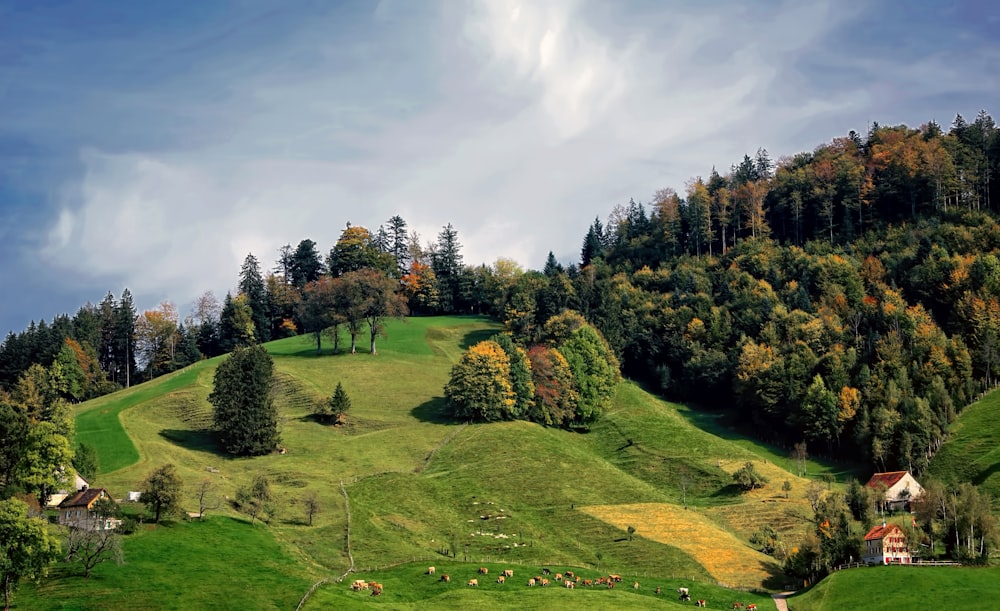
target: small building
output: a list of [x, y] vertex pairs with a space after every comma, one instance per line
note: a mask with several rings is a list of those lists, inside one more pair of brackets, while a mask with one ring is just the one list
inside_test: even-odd
[[910, 564], [912, 560], [907, 543], [905, 535], [898, 525], [884, 523], [880, 526], [873, 527], [865, 536], [863, 555], [863, 562], [867, 564]]
[[884, 490], [883, 508], [887, 510], [909, 510], [910, 501], [923, 494], [923, 488], [908, 471], [898, 471], [894, 472], [875, 473], [865, 486], [878, 490]]
[[121, 520], [117, 518], [100, 514], [96, 511], [98, 502], [105, 499], [113, 503], [115, 502], [105, 488], [84, 488], [61, 502], [58, 507], [59, 513], [59, 523], [69, 527], [90, 530], [111, 530], [116, 528], [121, 524]]
[[66, 482], [66, 486], [53, 493], [49, 498], [46, 506], [49, 508], [55, 508], [68, 497], [80, 491], [89, 487], [89, 482], [77, 473], [75, 473], [71, 481]]

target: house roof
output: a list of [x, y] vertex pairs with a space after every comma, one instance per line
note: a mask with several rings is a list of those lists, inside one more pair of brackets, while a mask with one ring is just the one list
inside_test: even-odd
[[867, 487], [874, 488], [878, 487], [880, 484], [885, 486], [886, 488], [890, 488], [901, 480], [909, 472], [905, 471], [898, 471], [894, 472], [875, 473], [871, 478], [866, 485]]
[[63, 500], [59, 505], [60, 508], [81, 507], [89, 508], [96, 500], [105, 496], [111, 497], [104, 488], [89, 488], [77, 492]]
[[902, 533], [901, 529], [895, 524], [890, 524], [886, 525], [881, 525], [873, 527], [865, 536], [865, 540], [881, 540], [886, 536], [893, 533], [895, 531]]

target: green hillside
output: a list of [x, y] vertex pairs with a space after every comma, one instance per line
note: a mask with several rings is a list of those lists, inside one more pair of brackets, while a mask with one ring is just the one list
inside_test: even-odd
[[847, 570], [836, 572], [803, 593], [790, 597], [787, 601], [789, 611], [830, 611], [848, 609], [929, 609], [938, 608], [961, 609], [983, 609], [989, 606], [989, 600], [1000, 592], [1000, 568], [927, 567], [909, 566], [880, 566]]
[[1000, 423], [1000, 392], [994, 391], [965, 409], [951, 427], [949, 437], [932, 461], [927, 473], [943, 481], [956, 482], [970, 482], [989, 494], [995, 500], [1000, 499]]
[[[97, 596], [110, 608], [197, 608], [228, 562], [242, 567], [225, 578], [234, 591], [257, 589], [253, 566], [281, 565], [261, 587], [269, 591], [239, 598], [238, 608], [289, 608], [317, 580], [341, 575], [353, 565], [357, 572], [381, 568], [396, 592], [408, 590], [414, 567], [385, 568], [402, 563], [453, 565], [456, 576], [471, 577], [479, 563], [516, 565], [528, 573], [549, 565], [641, 576], [639, 580], [683, 580], [697, 585], [719, 602], [733, 597], [717, 584], [754, 588], [783, 585], [777, 564], [745, 543], [755, 523], [773, 523], [791, 541], [805, 530], [807, 482], [781, 469], [782, 458], [773, 448], [699, 429], [688, 409], [659, 400], [632, 383], [622, 383], [611, 411], [587, 434], [545, 428], [524, 421], [466, 425], [444, 417], [442, 387], [464, 348], [494, 333], [499, 327], [483, 317], [416, 318], [391, 324], [377, 355], [317, 353], [310, 337], [292, 337], [267, 344], [275, 360], [282, 444], [288, 452], [253, 458], [232, 458], [221, 453], [210, 433], [211, 409], [207, 400], [218, 359], [200, 362], [182, 371], [79, 406], [79, 437], [97, 448], [102, 470], [95, 483], [121, 498], [157, 466], [172, 462], [185, 482], [185, 511], [197, 511], [196, 489], [207, 480], [219, 505], [205, 524], [177, 522], [156, 528], [145, 526], [125, 540], [126, 566], [100, 565], [88, 581], [62, 567], [39, 588], [24, 587], [17, 598], [22, 608], [88, 608]], [[454, 582], [451, 591], [383, 598], [397, 606], [486, 608], [530, 606], [566, 592], [530, 593], [523, 599], [492, 598], [489, 587], [466, 593]], [[267, 526], [251, 524], [224, 501], [259, 473], [268, 476], [277, 494], [277, 514]], [[312, 403], [328, 396], [339, 381], [353, 400], [347, 426], [327, 427], [310, 418]], [[731, 472], [748, 459], [757, 462], [774, 483], [787, 479], [793, 485], [788, 499], [777, 484], [743, 495], [731, 487]], [[315, 609], [348, 604], [346, 584], [330, 583], [315, 591]], [[630, 608], [654, 604], [641, 589], [642, 600], [585, 598], [587, 607]], [[307, 525], [302, 499], [314, 493], [321, 506], [313, 527]], [[192, 590], [182, 597], [158, 595], [161, 582]], [[689, 510], [682, 510], [679, 473], [684, 473]], [[829, 467], [811, 464], [812, 473]]]

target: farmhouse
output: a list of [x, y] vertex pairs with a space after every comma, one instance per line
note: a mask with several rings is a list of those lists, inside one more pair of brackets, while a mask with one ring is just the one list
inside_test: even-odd
[[867, 564], [911, 564], [911, 558], [904, 533], [896, 524], [883, 525], [874, 527], [865, 535], [865, 547], [863, 551], [863, 562]]
[[59, 523], [74, 528], [89, 530], [110, 530], [118, 527], [121, 523], [120, 519], [104, 515], [97, 512], [98, 506], [98, 501], [105, 500], [115, 503], [110, 494], [103, 488], [86, 488], [65, 499], [59, 505]]
[[866, 485], [870, 488], [878, 490], [884, 490], [885, 497], [883, 503], [884, 508], [890, 510], [908, 510], [910, 501], [923, 493], [923, 488], [908, 471], [897, 471], [895, 472], [875, 473]]
[[74, 473], [73, 478], [65, 478], [65, 470], [60, 469], [61, 475], [66, 479], [65, 486], [52, 494], [48, 499], [46, 507], [52, 508], [57, 507], [63, 500], [81, 490], [89, 487], [89, 482], [77, 473]]

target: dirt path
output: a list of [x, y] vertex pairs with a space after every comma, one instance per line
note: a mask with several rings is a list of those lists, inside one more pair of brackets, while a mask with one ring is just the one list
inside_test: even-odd
[[783, 592], [781, 593], [772, 595], [772, 599], [774, 600], [777, 610], [778, 611], [788, 611], [787, 603], [785, 599], [789, 596], [795, 592]]

